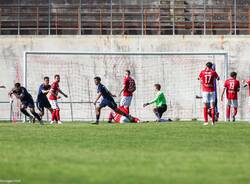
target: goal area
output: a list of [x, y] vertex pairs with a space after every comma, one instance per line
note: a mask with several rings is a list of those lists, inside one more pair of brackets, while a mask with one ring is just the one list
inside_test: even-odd
[[[228, 74], [228, 54], [224, 52], [205, 52], [201, 53], [195, 52], [108, 52], [67, 52], [61, 51], [57, 52], [49, 51], [29, 51], [24, 53], [23, 84], [32, 95], [35, 101], [38, 91], [38, 87], [43, 81], [44, 76], [49, 76], [52, 83], [54, 74], [59, 74], [61, 77], [60, 88], [70, 97], [59, 99], [59, 105], [61, 108], [61, 119], [67, 121], [76, 120], [87, 121], [95, 119], [95, 106], [91, 103], [95, 100], [97, 93], [93, 78], [96, 76], [100, 76], [104, 85], [114, 94], [118, 95], [123, 86], [123, 79], [126, 69], [131, 70], [131, 75], [136, 81], [137, 90], [135, 91], [131, 106], [131, 115], [138, 117], [142, 120], [154, 120], [155, 118], [152, 111], [153, 105], [143, 108], [143, 104], [153, 99], [155, 94], [154, 88], [154, 84], [159, 83], [162, 87], [162, 91], [166, 94], [168, 109], [163, 118], [182, 119], [180, 120], [203, 119], [203, 107], [201, 99], [196, 99], [195, 96], [201, 96], [201, 86], [198, 77], [200, 71], [205, 68], [205, 64], [210, 61], [216, 66], [216, 70], [222, 79], [226, 79]], [[107, 120], [110, 108], [105, 108], [101, 115], [101, 120]], [[218, 103], [218, 107], [220, 112], [221, 117], [224, 117], [224, 110], [225, 104]], [[222, 89], [222, 82], [217, 82], [217, 93], [220, 94]], [[119, 106], [120, 97], [114, 98]], [[49, 112], [45, 117], [50, 118]]]

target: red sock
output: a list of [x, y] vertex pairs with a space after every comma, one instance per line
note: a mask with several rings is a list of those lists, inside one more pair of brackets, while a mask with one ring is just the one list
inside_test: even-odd
[[113, 114], [114, 113], [110, 112], [109, 117], [110, 118], [108, 118], [110, 122], [111, 122], [113, 118]]
[[238, 115], [237, 114], [237, 107], [234, 107], [234, 116]]
[[215, 121], [215, 108], [211, 108], [211, 112], [212, 120], [213, 124]]
[[227, 106], [226, 113], [227, 120], [231, 119], [230, 118], [230, 106]]
[[56, 117], [57, 121], [60, 121], [60, 112], [59, 114], [60, 110], [61, 109], [56, 109]]
[[52, 116], [51, 120], [54, 121], [55, 121], [56, 115], [56, 110], [53, 110], [52, 112]]
[[208, 122], [208, 111], [207, 107], [204, 107], [204, 121], [207, 122]]

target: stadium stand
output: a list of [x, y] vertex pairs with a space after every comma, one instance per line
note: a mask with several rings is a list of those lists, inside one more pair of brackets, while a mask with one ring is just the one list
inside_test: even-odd
[[35, 1], [31, 0], [0, 0], [0, 34], [7, 35], [78, 35], [107, 35], [111, 34], [116, 35], [161, 35], [182, 34], [186, 35], [199, 34], [219, 35], [232, 34], [250, 34], [250, 10], [249, 1], [245, 0], [234, 1], [222, 0], [194, 0], [190, 1], [184, 0], [147, 0], [143, 1], [125, 0], [46, 0], [48, 1], [38, 0]]

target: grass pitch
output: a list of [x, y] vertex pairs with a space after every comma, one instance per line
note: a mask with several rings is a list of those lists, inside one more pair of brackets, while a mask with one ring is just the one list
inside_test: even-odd
[[28, 184], [34, 184], [59, 183], [57, 184], [82, 183], [133, 184], [143, 183], [147, 184], [157, 183], [196, 184], [237, 184], [250, 184], [250, 124], [246, 123], [228, 123], [218, 124], [214, 127], [210, 126], [205, 127], [199, 122], [179, 122], [177, 123], [166, 123], [128, 124], [124, 125], [116, 124], [102, 124], [98, 126], [82, 123], [66, 123], [60, 126], [52, 125], [41, 126], [37, 124], [33, 125], [29, 124], [22, 124], [0, 123], [0, 179], [1, 183], [8, 182], [5, 180], [17, 180], [16, 182]]

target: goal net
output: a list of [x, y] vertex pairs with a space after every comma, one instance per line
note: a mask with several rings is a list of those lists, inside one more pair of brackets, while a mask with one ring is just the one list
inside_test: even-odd
[[[152, 112], [153, 105], [150, 107], [143, 108], [143, 104], [154, 98], [155, 93], [153, 84], [158, 83], [162, 85], [162, 90], [166, 94], [168, 110], [164, 115], [165, 118], [175, 118], [183, 120], [198, 119], [202, 119], [202, 100], [194, 98], [196, 95], [201, 96], [201, 90], [200, 81], [197, 80], [199, 73], [209, 61], [215, 64], [217, 73], [224, 79], [227, 75], [227, 55], [224, 53], [101, 53], [67, 52], [26, 52], [24, 62], [24, 84], [36, 100], [39, 85], [42, 83], [44, 76], [49, 76], [52, 83], [54, 74], [59, 74], [61, 77], [60, 88], [70, 97], [60, 99], [61, 115], [62, 120], [95, 120], [95, 106], [91, 103], [96, 99], [96, 88], [93, 78], [96, 76], [100, 76], [104, 85], [114, 94], [118, 95], [123, 86], [123, 79], [126, 69], [131, 70], [131, 74], [136, 82], [137, 88], [132, 101], [131, 110], [131, 114], [143, 120], [154, 120], [155, 118]], [[101, 119], [106, 120], [111, 109], [105, 108], [101, 115]], [[220, 112], [223, 118], [224, 105], [219, 103]], [[222, 83], [218, 83], [218, 95], [222, 87]], [[114, 99], [119, 102], [121, 98], [118, 97]], [[49, 114], [45, 117], [50, 118]]]

